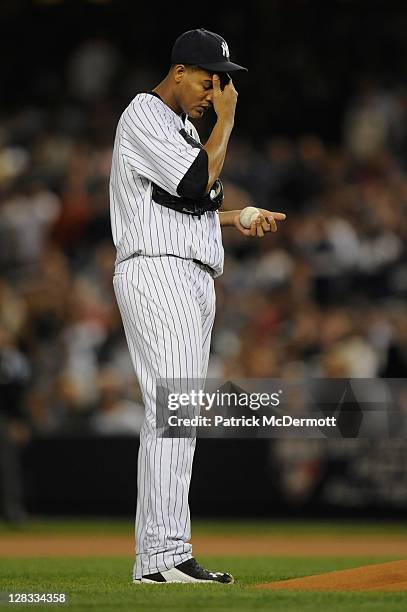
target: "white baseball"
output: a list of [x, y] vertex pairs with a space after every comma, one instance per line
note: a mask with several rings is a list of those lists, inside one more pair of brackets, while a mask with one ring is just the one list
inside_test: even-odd
[[260, 213], [259, 209], [255, 207], [251, 206], [247, 206], [241, 211], [240, 216], [240, 222], [242, 226], [248, 229], [250, 228], [252, 223], [254, 220]]

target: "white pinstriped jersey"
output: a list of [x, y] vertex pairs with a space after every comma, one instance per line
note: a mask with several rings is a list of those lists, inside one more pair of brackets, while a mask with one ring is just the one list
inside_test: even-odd
[[186, 118], [185, 122], [158, 98], [148, 93], [141, 93], [136, 96], [122, 114], [117, 127], [113, 153], [110, 180], [110, 211], [113, 239], [117, 252], [116, 265], [134, 254], [153, 256], [171, 254], [188, 259], [196, 259], [211, 267], [217, 276], [222, 275], [224, 256], [218, 212], [206, 212], [199, 218], [164, 207], [152, 201], [152, 182], [176, 197], [178, 185], [198, 155], [200, 149], [187, 142], [179, 131], [183, 129], [199, 142], [199, 136], [193, 124]]

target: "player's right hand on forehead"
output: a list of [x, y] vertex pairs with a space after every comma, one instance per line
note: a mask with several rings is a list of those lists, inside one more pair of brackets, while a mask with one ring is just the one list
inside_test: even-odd
[[219, 75], [215, 74], [212, 76], [213, 88], [213, 106], [218, 118], [229, 119], [233, 120], [237, 101], [238, 94], [233, 84], [232, 78], [222, 91], [221, 84]]
[[212, 75], [213, 87], [215, 91], [215, 87], [218, 91], [224, 91], [227, 87], [235, 89], [234, 88], [232, 79], [228, 74], [228, 79], [226, 83], [224, 83], [224, 87], [222, 89], [222, 83], [221, 76], [216, 73]]

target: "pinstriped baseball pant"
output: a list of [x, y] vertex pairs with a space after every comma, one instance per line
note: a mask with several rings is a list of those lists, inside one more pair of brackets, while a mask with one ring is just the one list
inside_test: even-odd
[[153, 257], [138, 256], [117, 264], [113, 283], [129, 349], [142, 392], [145, 408], [145, 418], [140, 435], [137, 475], [138, 480], [136, 522], [136, 559], [133, 578], [171, 568], [192, 557], [192, 548], [188, 541], [191, 536], [188, 497], [195, 444], [195, 438], [157, 438], [155, 426], [156, 406], [156, 379], [205, 379], [208, 365], [211, 335], [215, 314], [215, 295], [213, 277], [194, 261], [169, 256]]

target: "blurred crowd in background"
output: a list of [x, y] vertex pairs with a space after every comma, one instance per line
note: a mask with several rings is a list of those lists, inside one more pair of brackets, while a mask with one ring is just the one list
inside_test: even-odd
[[[378, 79], [364, 78], [352, 94], [341, 122], [341, 142], [332, 144], [309, 132], [292, 138], [274, 133], [274, 125], [265, 125], [261, 141], [255, 144], [241, 135], [237, 121], [222, 175], [225, 188], [224, 209], [240, 209], [249, 204], [288, 214], [276, 233], [260, 239], [246, 238], [232, 228], [224, 228], [225, 274], [216, 280], [217, 310], [208, 376], [217, 378], [304, 377], [406, 377], [407, 361], [407, 94], [402, 87], [384, 88]], [[142, 401], [130, 359], [112, 287], [115, 253], [110, 230], [108, 184], [114, 131], [119, 116], [109, 96], [120, 65], [118, 52], [110, 42], [95, 40], [78, 46], [67, 64], [66, 99], [51, 110], [35, 105], [2, 113], [0, 124], [0, 387], [5, 409], [22, 415], [32, 435], [138, 433], [143, 417]], [[128, 102], [137, 91], [154, 87], [160, 77], [141, 65], [138, 74], [128, 74]]]
[[[198, 26], [220, 33], [228, 42], [233, 60], [250, 70], [234, 78], [240, 101], [222, 177], [225, 187], [224, 209], [239, 209], [249, 204], [288, 214], [276, 233], [248, 240], [232, 228], [224, 228], [225, 273], [216, 280], [217, 308], [208, 376], [236, 380], [255, 377], [318, 378], [372, 377], [371, 395], [381, 388], [380, 378], [407, 378], [407, 265], [406, 250], [407, 156], [406, 8], [400, 3], [361, 3], [339, 0], [323, 4], [305, 0], [218, 4], [216, 12], [196, 6], [177, 12], [170, 3], [160, 6], [160, 18], [152, 22], [150, 5], [121, 0], [3, 0], [0, 12], [2, 63], [0, 111], [0, 514], [15, 522], [24, 520], [27, 510], [54, 512], [60, 484], [61, 511], [69, 513], [66, 492], [71, 487], [75, 508], [86, 508], [80, 486], [95, 497], [94, 463], [104, 471], [101, 489], [123, 495], [123, 464], [114, 454], [118, 443], [136, 456], [137, 438], [144, 412], [112, 288], [115, 253], [110, 230], [108, 184], [112, 149], [118, 117], [136, 93], [153, 88], [165, 74], [175, 35]], [[269, 441], [269, 460], [263, 463], [270, 478], [261, 484], [270, 497], [270, 511], [283, 502], [284, 513], [291, 507], [303, 517], [306, 503], [319, 507], [362, 509], [366, 516], [380, 506], [405, 514], [407, 504], [406, 419], [392, 418], [393, 425], [374, 438], [276, 438]], [[215, 117], [212, 113], [195, 124], [205, 142]], [[228, 451], [223, 442], [206, 450], [216, 459]], [[239, 509], [248, 491], [236, 489], [234, 498]], [[57, 472], [63, 482], [48, 481]], [[131, 472], [128, 487], [134, 493]]]

